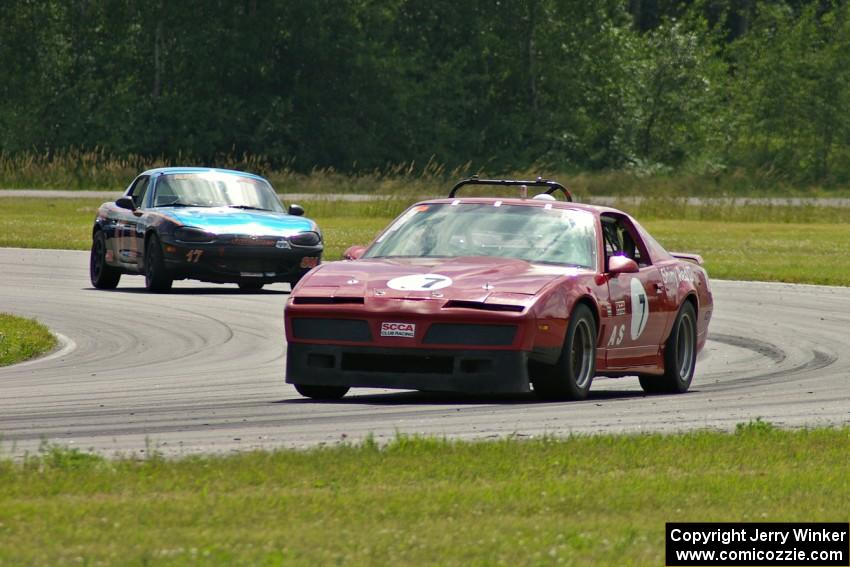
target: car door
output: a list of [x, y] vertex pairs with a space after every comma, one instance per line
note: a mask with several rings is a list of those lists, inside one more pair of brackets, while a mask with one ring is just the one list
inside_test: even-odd
[[611, 256], [624, 255], [638, 263], [638, 271], [634, 273], [621, 273], [608, 278], [612, 324], [608, 328], [609, 337], [603, 337], [607, 352], [608, 368], [629, 368], [656, 364], [659, 351], [671, 312], [660, 270], [653, 265], [645, 245], [627, 217], [613, 213], [604, 213], [601, 218], [605, 243], [605, 269]]
[[121, 208], [116, 208], [115, 231], [115, 245], [114, 252], [119, 261], [126, 266], [135, 268], [139, 266], [142, 252], [144, 229], [140, 222], [149, 184], [149, 176], [140, 176], [133, 183], [127, 195], [132, 198], [137, 209], [133, 211]]

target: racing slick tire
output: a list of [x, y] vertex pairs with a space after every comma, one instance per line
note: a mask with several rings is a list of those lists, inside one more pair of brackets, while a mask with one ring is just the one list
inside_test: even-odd
[[591, 311], [585, 304], [578, 304], [571, 315], [562, 352], [557, 362], [552, 366], [541, 365], [533, 369], [532, 380], [535, 393], [539, 398], [546, 400], [582, 400], [587, 398], [595, 372], [596, 343], [597, 333], [595, 320]]
[[173, 280], [167, 271], [163, 258], [162, 248], [158, 237], [154, 233], [148, 240], [145, 250], [144, 264], [145, 282], [146, 289], [151, 292], [161, 292], [170, 290], [173, 284]]
[[321, 400], [337, 400], [342, 398], [349, 390], [349, 386], [306, 385], [308, 384], [293, 384], [298, 393], [305, 397]]
[[263, 289], [264, 283], [260, 281], [247, 280], [243, 280], [238, 282], [239, 290], [248, 291], [258, 291]]
[[663, 393], [684, 393], [689, 389], [694, 373], [697, 352], [696, 321], [696, 314], [691, 301], [686, 301], [679, 310], [669, 337], [665, 343], [664, 356], [664, 364], [665, 372], [663, 376], [639, 376], [642, 389], [648, 394]]
[[90, 279], [93, 286], [97, 289], [115, 289], [120, 281], [121, 271], [111, 266], [106, 263], [106, 236], [100, 229], [94, 235], [90, 258]]

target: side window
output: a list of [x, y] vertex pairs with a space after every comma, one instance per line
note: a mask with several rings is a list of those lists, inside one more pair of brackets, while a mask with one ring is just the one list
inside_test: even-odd
[[130, 194], [136, 206], [137, 207], [141, 207], [143, 203], [145, 195], [149, 186], [149, 177], [145, 176], [138, 179], [132, 188]]
[[605, 244], [606, 268], [609, 257], [616, 255], [624, 255], [634, 260], [641, 268], [651, 264], [650, 258], [636, 232], [629, 222], [623, 217], [611, 215], [605, 215], [601, 216]]

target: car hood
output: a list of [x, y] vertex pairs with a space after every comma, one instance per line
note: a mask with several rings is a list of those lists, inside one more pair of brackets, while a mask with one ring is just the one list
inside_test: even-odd
[[412, 258], [370, 259], [325, 263], [303, 279], [297, 290], [297, 295], [341, 297], [361, 296], [416, 299], [437, 298], [483, 302], [513, 295], [520, 302], [523, 296], [533, 296], [557, 278], [589, 272], [575, 268], [535, 264], [523, 260], [489, 257], [461, 257], [457, 258]]
[[196, 227], [215, 234], [237, 234], [263, 236], [288, 236], [306, 231], [318, 231], [316, 224], [310, 219], [279, 212], [245, 210], [223, 207], [208, 208], [204, 207], [187, 207], [183, 208], [164, 207], [156, 209], [158, 213], [166, 216], [185, 226]]

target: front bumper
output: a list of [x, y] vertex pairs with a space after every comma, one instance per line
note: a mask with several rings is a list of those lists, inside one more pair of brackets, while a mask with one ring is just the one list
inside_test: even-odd
[[271, 247], [229, 246], [210, 244], [165, 243], [164, 250], [165, 264], [174, 280], [187, 278], [220, 283], [232, 283], [249, 280], [263, 283], [284, 282], [294, 283], [320, 262], [323, 246], [278, 249]]
[[286, 382], [294, 384], [389, 388], [434, 391], [482, 393], [507, 393], [526, 392], [530, 390], [527, 369], [527, 355], [525, 351], [501, 350], [413, 349], [290, 343], [287, 350]]

